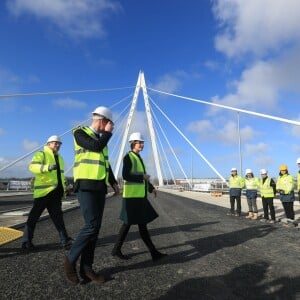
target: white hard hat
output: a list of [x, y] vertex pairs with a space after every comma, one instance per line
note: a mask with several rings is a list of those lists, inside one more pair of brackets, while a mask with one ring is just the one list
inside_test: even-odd
[[97, 115], [101, 117], [106, 117], [104, 118], [111, 120], [109, 121], [113, 121], [112, 118], [112, 113], [109, 108], [102, 106], [100, 106], [96, 108], [92, 113], [93, 115]]
[[62, 143], [60, 137], [56, 135], [53, 135], [49, 137], [47, 141], [47, 143], [52, 142], [57, 142]]
[[296, 162], [298, 165], [300, 162], [300, 157], [299, 157]]
[[251, 169], [246, 169], [245, 174], [253, 173]]
[[260, 172], [260, 174], [267, 174], [267, 170], [265, 169], [261, 169]]
[[134, 141], [144, 141], [144, 139], [141, 133], [139, 132], [135, 132], [131, 134], [128, 141], [129, 141], [129, 143], [133, 142]]
[[237, 171], [237, 168], [233, 167], [232, 169], [231, 167], [231, 173], [233, 171]]

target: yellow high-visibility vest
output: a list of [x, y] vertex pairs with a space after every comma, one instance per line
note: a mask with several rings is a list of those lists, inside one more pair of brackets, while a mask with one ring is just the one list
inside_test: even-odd
[[277, 190], [283, 190], [285, 194], [287, 194], [291, 193], [294, 189], [294, 179], [292, 175], [288, 174], [284, 174], [284, 175], [278, 177], [276, 185]]
[[250, 178], [245, 178], [245, 188], [249, 190], [255, 190], [259, 189], [260, 183], [259, 184], [259, 179], [257, 177], [254, 177]]
[[[75, 137], [74, 139], [75, 159], [73, 169], [74, 182], [79, 179], [101, 180], [105, 180], [107, 184], [108, 182], [109, 163], [108, 156], [108, 150], [105, 146], [101, 152], [94, 152], [86, 149], [77, 144]], [[90, 137], [96, 140], [98, 139], [93, 131], [88, 127], [78, 127], [73, 130], [73, 135], [76, 130], [81, 129], [87, 133]]]
[[240, 189], [244, 188], [245, 183], [243, 178], [241, 176], [237, 175], [235, 176], [231, 176], [229, 179], [229, 188], [242, 188]]
[[[44, 146], [44, 151], [39, 151], [35, 153], [29, 166], [29, 170], [35, 175], [34, 186], [34, 192], [33, 197], [36, 198], [44, 197], [45, 196], [52, 191], [58, 186], [57, 174], [57, 170], [48, 171], [49, 165], [53, 165], [57, 163], [56, 162], [52, 149], [48, 146]], [[58, 154], [62, 185], [63, 185], [63, 190], [65, 191], [64, 162], [62, 157]]]
[[[146, 190], [145, 185], [146, 183], [144, 179], [141, 183], [136, 182], [132, 182], [124, 180], [123, 193], [123, 198], [144, 198], [145, 196]], [[133, 152], [129, 152], [128, 154], [131, 161], [132, 166], [131, 167], [130, 174], [135, 175], [141, 175], [146, 173], [146, 171], [138, 156]]]
[[274, 191], [272, 186], [270, 186], [271, 180], [271, 178], [267, 177], [263, 184], [263, 180], [261, 178], [260, 185], [260, 191], [261, 197], [270, 198], [274, 198]]

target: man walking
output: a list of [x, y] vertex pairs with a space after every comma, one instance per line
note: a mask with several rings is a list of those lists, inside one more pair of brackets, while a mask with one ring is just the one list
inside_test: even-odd
[[101, 225], [108, 183], [113, 187], [115, 194], [119, 193], [117, 182], [112, 172], [108, 158], [108, 150], [107, 145], [112, 135], [113, 128], [112, 115], [111, 111], [107, 107], [99, 106], [92, 113], [92, 122], [91, 126], [78, 127], [73, 130], [75, 151], [74, 174], [74, 188], [79, 200], [81, 212], [84, 220], [84, 224], [72, 246], [69, 255], [64, 258], [64, 268], [66, 277], [69, 282], [74, 285], [79, 284], [79, 279], [76, 268], [76, 263], [79, 257], [81, 257], [79, 275], [85, 281], [94, 281], [98, 283], [105, 283], [105, 277], [95, 273], [92, 267], [95, 249]]
[[34, 247], [32, 241], [36, 224], [43, 211], [47, 208], [50, 216], [59, 234], [62, 245], [65, 249], [71, 248], [72, 240], [68, 235], [64, 224], [61, 199], [65, 192], [64, 161], [60, 154], [58, 153], [62, 143], [60, 139], [56, 134], [48, 138], [47, 143], [44, 147], [43, 151], [39, 151], [35, 153], [29, 166], [30, 171], [35, 174], [34, 187], [34, 203], [27, 220], [22, 241], [22, 250], [32, 250]]

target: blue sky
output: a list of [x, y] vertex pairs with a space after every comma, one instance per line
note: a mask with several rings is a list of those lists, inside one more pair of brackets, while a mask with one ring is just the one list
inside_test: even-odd
[[[46, 139], [53, 134], [61, 135], [89, 117], [91, 111], [99, 105], [112, 106], [114, 115], [117, 119], [115, 135], [110, 144], [113, 153], [111, 160], [115, 162], [124, 116], [118, 117], [131, 100], [140, 70], [144, 72], [150, 98], [158, 105], [202, 154], [224, 177], [228, 177], [231, 166], [240, 168], [237, 127], [238, 113], [223, 109], [216, 109], [211, 106], [153, 92], [150, 88], [183, 96], [299, 121], [300, 69], [300, 33], [299, 29], [300, 5], [299, 0], [255, 0], [249, 1], [227, 0], [118, 1], [104, 0], [12, 0], [0, 2], [0, 95], [62, 91], [74, 91], [110, 89], [91, 93], [75, 93], [28, 97], [0, 97], [0, 169], [45, 143]], [[251, 168], [257, 176], [261, 168], [269, 169], [269, 176], [277, 176], [279, 165], [283, 163], [288, 164], [290, 173], [295, 174], [299, 171], [295, 162], [300, 155], [300, 126], [239, 113], [243, 169]], [[154, 111], [187, 175], [197, 177], [216, 177], [212, 169], [200, 158], [162, 115], [153, 107]], [[27, 166], [31, 155], [1, 172], [0, 177], [17, 176], [30, 176]], [[66, 169], [70, 169], [73, 161], [72, 135], [64, 134], [61, 152], [66, 162]], [[141, 130], [147, 137], [142, 93], [139, 94], [138, 111], [132, 130]], [[175, 177], [184, 177], [161, 133], [162, 143]], [[155, 175], [148, 142], [143, 155], [149, 163], [149, 173]], [[116, 105], [123, 98], [128, 99]]]

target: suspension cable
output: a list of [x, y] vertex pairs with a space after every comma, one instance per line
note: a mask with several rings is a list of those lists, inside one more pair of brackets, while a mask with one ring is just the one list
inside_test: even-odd
[[[168, 167], [169, 173], [170, 171], [171, 179], [172, 177], [174, 184], [175, 182], [175, 177], [171, 169], [168, 158], [167, 157], [166, 153], [162, 144], [161, 138], [160, 137], [156, 129], [158, 139], [166, 162]], [[151, 109], [153, 116], [159, 127], [161, 131], [163, 131], [162, 127], [155, 113], [152, 108], [151, 106]]]
[[[176, 154], [173, 149], [173, 148], [170, 143], [164, 131], [162, 129], [162, 132], [175, 158], [175, 159], [177, 162], [180, 169], [184, 175], [190, 187], [192, 187], [190, 181], [189, 182], [188, 177], [185, 172]], [[149, 97], [150, 101], [162, 112], [159, 107], [155, 104], [153, 100]], [[167, 116], [163, 113], [163, 114], [165, 117]], [[171, 121], [169, 120], [168, 120], [169, 122]]]
[[3, 98], [22, 97], [40, 96], [47, 95], [53, 95], [66, 94], [85, 93], [90, 93], [106, 91], [112, 91], [125, 89], [134, 88], [134, 86], [128, 86], [130, 87], [111, 88], [96, 89], [84, 90], [77, 90], [63, 91], [43, 92], [26, 93], [22, 93], [10, 94], [0, 95], [0, 99]]
[[150, 88], [148, 88], [148, 89], [153, 91], [159, 93], [179, 98], [184, 99], [195, 102], [206, 104], [208, 105], [226, 109], [230, 110], [244, 113], [257, 116], [274, 120], [299, 126], [300, 126], [300, 121], [296, 121], [284, 118], [256, 112], [248, 110], [236, 108], [229, 106], [224, 105], [205, 101], [183, 96], [178, 95]]
[[156, 107], [165, 117], [173, 126], [177, 131], [188, 143], [201, 157], [209, 166], [225, 183], [226, 181], [225, 179], [214, 167], [205, 157], [191, 142], [179, 129], [169, 118], [158, 106], [151, 98], [151, 101]]

